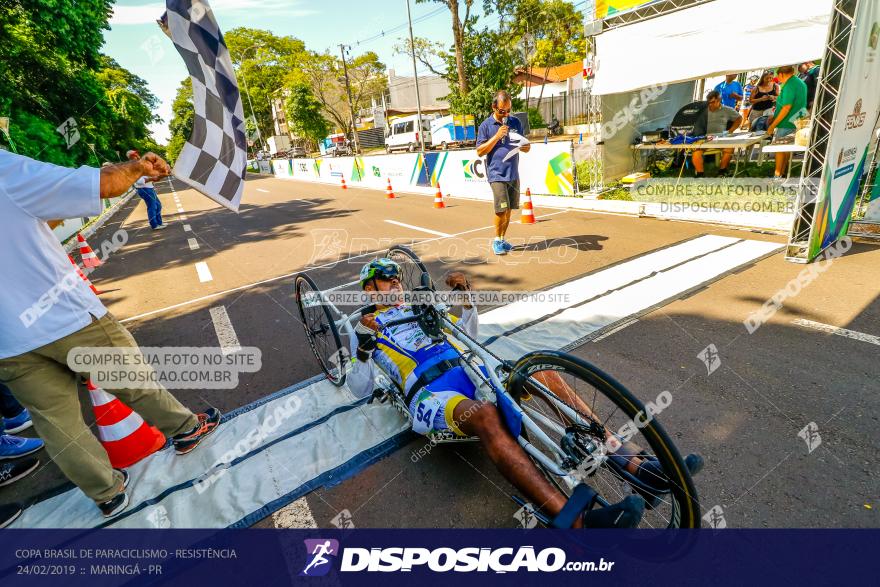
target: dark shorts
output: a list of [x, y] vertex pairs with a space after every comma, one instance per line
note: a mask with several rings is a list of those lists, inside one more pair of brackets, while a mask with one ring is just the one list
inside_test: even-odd
[[500, 214], [510, 210], [519, 208], [519, 179], [507, 182], [490, 182], [493, 194], [495, 213]]

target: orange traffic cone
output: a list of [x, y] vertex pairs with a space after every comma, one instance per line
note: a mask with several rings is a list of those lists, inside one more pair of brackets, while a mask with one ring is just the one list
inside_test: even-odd
[[77, 238], [81, 257], [83, 265], [88, 268], [95, 268], [101, 266], [103, 263], [96, 255], [82, 235], [78, 233]]
[[86, 381], [96, 420], [99, 438], [109, 457], [111, 464], [114, 468], [126, 468], [145, 458], [165, 445], [165, 437], [159, 430], [145, 422], [142, 417], [125, 405], [116, 397], [93, 385], [91, 381]]
[[344, 177], [341, 180], [341, 188], [343, 189], [347, 189], [347, 186]]
[[82, 271], [79, 266], [71, 255], [68, 255], [69, 259], [76, 269], [78, 274], [86, 283], [95, 294], [99, 295], [103, 293], [95, 288], [88, 278]]
[[394, 199], [395, 195], [392, 189], [390, 178], [388, 178], [387, 181], [386, 194], [386, 198], [389, 199]]
[[443, 200], [443, 196], [441, 192], [440, 184], [438, 182], [437, 186], [437, 190], [435, 194], [434, 203], [434, 209], [442, 209], [446, 207]]
[[521, 224], [532, 224], [536, 223], [533, 208], [530, 191], [531, 189], [527, 188], [524, 199], [521, 215]]

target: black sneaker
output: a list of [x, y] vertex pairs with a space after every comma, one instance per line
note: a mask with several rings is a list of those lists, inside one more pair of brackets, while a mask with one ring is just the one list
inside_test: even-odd
[[205, 413], [198, 414], [198, 423], [192, 431], [172, 437], [172, 441], [176, 452], [179, 455], [187, 454], [197, 447], [199, 443], [216, 430], [220, 423], [221, 419], [221, 412], [215, 408], [211, 408]]
[[97, 504], [105, 518], [109, 518], [117, 515], [123, 511], [129, 504], [129, 498], [126, 491], [130, 478], [126, 470], [120, 469], [114, 469], [122, 473], [123, 477], [122, 487], [122, 491], [113, 498], [107, 501]]
[[35, 470], [40, 464], [38, 459], [32, 458], [28, 458], [17, 461], [0, 465], [0, 486], [8, 485], [26, 476]]
[[22, 513], [22, 509], [16, 504], [10, 504], [6, 505], [0, 505], [0, 529], [5, 528], [17, 519]]

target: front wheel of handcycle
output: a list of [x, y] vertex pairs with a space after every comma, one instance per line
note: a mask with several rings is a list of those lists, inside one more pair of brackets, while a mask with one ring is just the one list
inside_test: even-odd
[[342, 386], [345, 381], [345, 369], [348, 352], [347, 348], [343, 346], [338, 329], [335, 323], [329, 306], [325, 302], [324, 297], [311, 278], [305, 274], [298, 274], [295, 280], [295, 295], [300, 316], [309, 344], [323, 371], [330, 382], [337, 386]]
[[[618, 502], [631, 493], [639, 493], [649, 504], [639, 526], [647, 528], [699, 528], [701, 520], [697, 493], [690, 474], [678, 450], [655, 417], [667, 406], [672, 396], [664, 391], [646, 407], [619, 382], [586, 361], [566, 353], [551, 351], [538, 351], [523, 356], [513, 367], [507, 385], [508, 391], [541, 432], [523, 430], [524, 437], [546, 457], [568, 473], [565, 478], [553, 473], [540, 459], [532, 458], [545, 475], [560, 491], [569, 496], [577, 483], [587, 483], [607, 503]], [[646, 491], [646, 486], [626, 467], [634, 467], [649, 458], [656, 459], [665, 477], [662, 490]]]
[[407, 292], [411, 292], [421, 285], [421, 281], [423, 273], [428, 273], [428, 269], [416, 254], [412, 250], [405, 246], [401, 245], [394, 245], [388, 250], [387, 257], [398, 264], [400, 268], [400, 273], [399, 277], [402, 288]]

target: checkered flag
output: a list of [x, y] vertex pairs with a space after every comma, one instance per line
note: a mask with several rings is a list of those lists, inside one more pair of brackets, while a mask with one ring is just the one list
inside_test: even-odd
[[160, 27], [168, 34], [185, 63], [191, 78], [195, 113], [192, 135], [184, 146], [175, 163], [173, 175], [227, 208], [237, 212], [241, 200], [247, 161], [245, 127], [241, 98], [228, 50], [210, 7], [205, 0], [166, 0], [167, 11], [159, 22]]

